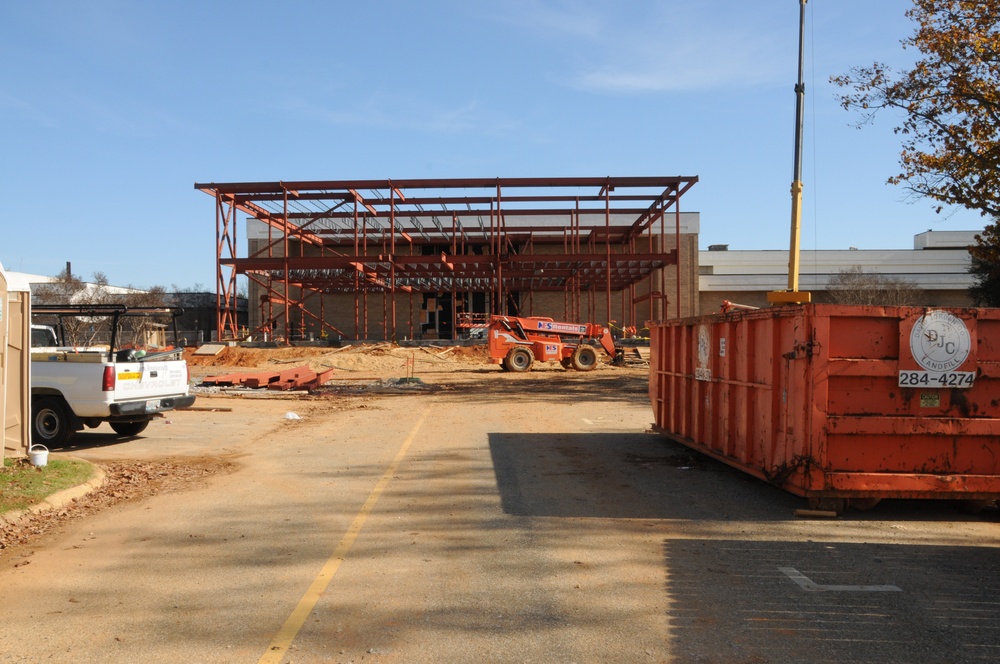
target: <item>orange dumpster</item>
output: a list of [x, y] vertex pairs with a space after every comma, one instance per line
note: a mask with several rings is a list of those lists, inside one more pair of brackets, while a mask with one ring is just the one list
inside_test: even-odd
[[650, 392], [656, 428], [671, 438], [809, 500], [811, 506], [842, 510], [845, 504], [870, 505], [882, 498], [950, 498], [983, 503], [1000, 497], [1000, 309], [885, 307], [809, 304], [743, 311], [651, 324]]

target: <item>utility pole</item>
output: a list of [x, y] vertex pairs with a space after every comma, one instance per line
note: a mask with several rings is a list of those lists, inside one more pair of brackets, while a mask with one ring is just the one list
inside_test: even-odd
[[804, 73], [804, 33], [806, 0], [800, 0], [798, 63], [798, 80], [795, 87], [796, 103], [793, 180], [791, 187], [792, 202], [791, 211], [791, 232], [790, 241], [788, 283], [787, 290], [768, 293], [768, 300], [772, 305], [811, 302], [811, 292], [799, 292], [800, 250], [802, 192], [802, 139], [804, 119], [804, 100], [805, 94]]

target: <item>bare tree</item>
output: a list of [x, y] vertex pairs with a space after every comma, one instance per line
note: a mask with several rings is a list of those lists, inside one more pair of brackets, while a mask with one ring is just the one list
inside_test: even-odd
[[[170, 305], [170, 299], [163, 287], [159, 286], [154, 286], [144, 292], [130, 287], [129, 292], [121, 294], [119, 302], [129, 307], [164, 307]], [[123, 328], [131, 333], [135, 345], [145, 345], [151, 338], [151, 333], [157, 329], [161, 329], [170, 322], [170, 317], [128, 317], [123, 320]]]
[[[55, 281], [37, 285], [32, 292], [32, 298], [35, 303], [59, 305], [72, 304], [102, 304], [109, 303], [108, 283], [105, 274], [98, 272], [94, 274], [91, 282], [86, 282], [65, 269], [54, 277]], [[108, 325], [103, 318], [81, 317], [37, 317], [36, 322], [49, 325], [59, 328], [65, 337], [64, 342], [76, 346], [93, 346]]]
[[[32, 298], [35, 303], [64, 305], [117, 304], [129, 307], [163, 307], [169, 304], [169, 299], [163, 287], [154, 286], [146, 290], [137, 289], [131, 286], [120, 288], [111, 287], [105, 274], [96, 271], [88, 283], [64, 270], [54, 277], [55, 281], [38, 285], [33, 289]], [[77, 317], [65, 316], [60, 319], [39, 317], [38, 322], [60, 327], [65, 335], [65, 342], [70, 345], [89, 346], [101, 341], [107, 341], [110, 337], [110, 317]], [[134, 343], [142, 345], [153, 330], [160, 328], [169, 322], [169, 317], [124, 317], [119, 326]]]
[[831, 277], [827, 284], [827, 290], [832, 300], [838, 304], [898, 306], [917, 305], [923, 293], [915, 283], [901, 278], [881, 275], [876, 272], [867, 272], [859, 264], [842, 270], [835, 276]]
[[65, 304], [70, 302], [81, 292], [85, 289], [85, 282], [65, 269], [53, 277], [55, 281], [36, 285], [32, 290], [32, 300], [37, 303], [48, 304]]

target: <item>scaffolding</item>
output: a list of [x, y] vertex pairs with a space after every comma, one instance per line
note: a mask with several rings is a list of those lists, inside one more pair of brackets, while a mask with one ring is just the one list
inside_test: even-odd
[[[194, 187], [214, 197], [216, 218], [217, 332], [219, 340], [266, 333], [288, 341], [307, 326], [344, 338], [372, 338], [370, 325], [380, 326], [383, 338], [415, 337], [414, 298], [450, 300], [453, 334], [468, 314], [517, 313], [531, 309], [539, 293], [560, 294], [565, 320], [617, 320], [623, 326], [638, 325], [636, 305], [648, 303], [644, 310], [660, 318], [668, 317], [667, 266], [677, 267], [675, 313], [680, 316], [681, 199], [698, 177], [491, 178], [317, 181], [242, 183], [196, 183]], [[259, 297], [260, 315], [255, 329], [239, 330], [236, 316], [237, 276], [245, 276]], [[243, 219], [259, 228], [256, 241], [238, 242], [238, 225]], [[332, 323], [332, 307], [340, 308], [338, 321], [345, 321], [343, 309], [353, 307], [353, 331]], [[409, 302], [409, 314], [398, 311]]]

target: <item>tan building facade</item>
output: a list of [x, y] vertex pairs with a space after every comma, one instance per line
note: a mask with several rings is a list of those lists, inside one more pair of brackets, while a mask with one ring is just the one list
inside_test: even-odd
[[[974, 236], [978, 231], [928, 231], [914, 236], [913, 249], [895, 250], [806, 250], [801, 252], [800, 289], [811, 293], [815, 302], [831, 302], [830, 283], [842, 270], [856, 269], [912, 284], [918, 291], [916, 304], [922, 306], [947, 307], [972, 307], [969, 294], [972, 278], [968, 271], [970, 258], [967, 247], [975, 242]], [[787, 288], [788, 252], [775, 250], [757, 251], [730, 251], [722, 245], [711, 250], [701, 251], [699, 261], [700, 315], [717, 312], [725, 301], [757, 307], [768, 307], [767, 293]]]
[[[311, 295], [293, 287], [285, 299], [281, 281], [265, 284], [250, 279], [248, 289], [248, 327], [272, 336], [283, 336], [284, 300], [303, 303], [289, 310], [289, 335], [292, 341], [330, 338], [373, 340], [448, 339], [475, 334], [476, 328], [462, 321], [479, 320], [491, 313], [547, 317], [564, 321], [610, 323], [617, 328], [643, 328], [647, 321], [695, 314], [699, 308], [698, 251], [699, 213], [685, 212], [661, 235], [637, 238], [630, 251], [641, 256], [671, 252], [679, 256], [679, 263], [659, 268], [625, 288], [611, 291], [610, 305], [606, 288], [579, 289], [550, 287], [538, 290], [515, 290], [505, 293], [503, 305], [498, 307], [494, 294], [483, 290], [436, 290], [390, 293], [360, 282], [356, 293], [318, 293]], [[275, 246], [267, 226], [252, 218], [245, 225], [249, 256], [270, 250], [272, 257], [282, 257], [285, 244]], [[511, 248], [519, 258], [533, 257], [543, 264], [547, 255], [559, 260], [575, 249], [557, 244], [525, 242]], [[385, 252], [407, 257], [415, 248], [402, 243], [392, 248], [381, 246], [368, 248], [366, 255], [377, 257]], [[320, 248], [301, 244], [293, 240], [288, 245], [290, 255], [304, 257], [319, 256]], [[469, 243], [464, 249], [465, 255], [489, 257], [489, 246]], [[434, 256], [439, 250], [450, 251], [450, 247], [432, 247], [417, 255]], [[596, 257], [609, 248], [594, 245], [584, 249]], [[613, 254], [621, 254], [621, 247], [610, 247]], [[544, 277], [544, 267], [538, 267], [539, 276]], [[675, 230], [680, 227], [679, 243]]]

